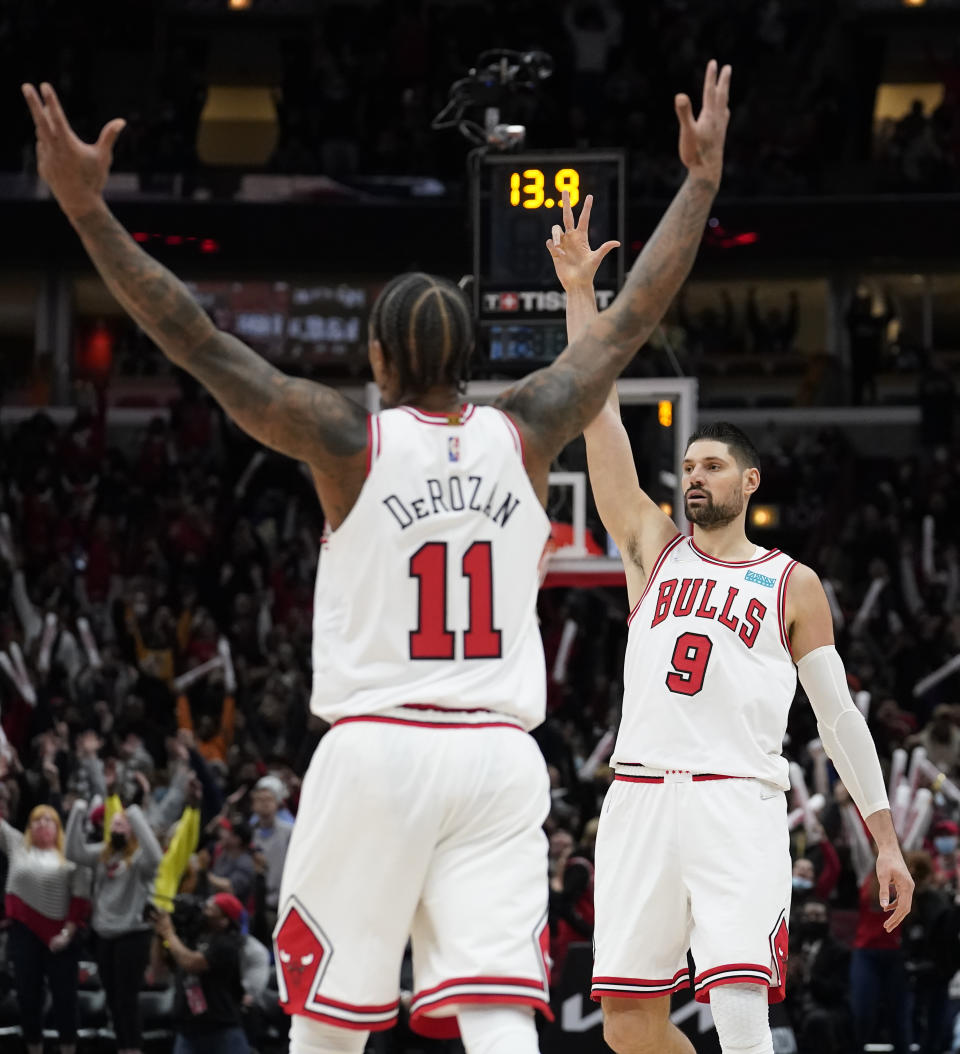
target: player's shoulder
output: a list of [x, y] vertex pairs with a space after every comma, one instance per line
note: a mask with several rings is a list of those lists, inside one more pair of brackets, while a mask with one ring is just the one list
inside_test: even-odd
[[821, 579], [817, 572], [810, 566], [783, 554], [789, 561], [786, 566], [790, 573], [789, 583], [791, 588], [802, 590], [813, 588], [822, 588]]
[[787, 587], [787, 605], [794, 610], [820, 604], [825, 600], [825, 593], [820, 576], [813, 568], [796, 560], [790, 566]]
[[[622, 541], [618, 539], [624, 559], [628, 559], [644, 576], [649, 576], [660, 562], [683, 542], [685, 537], [679, 530], [673, 520], [651, 501], [647, 500], [641, 510], [642, 514], [634, 516], [628, 528], [623, 534]], [[654, 508], [648, 509], [648, 505]]]

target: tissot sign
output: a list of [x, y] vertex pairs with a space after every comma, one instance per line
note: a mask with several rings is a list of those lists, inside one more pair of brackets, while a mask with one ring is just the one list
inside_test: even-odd
[[[484, 316], [497, 315], [550, 315], [564, 313], [566, 305], [566, 293], [558, 290], [505, 290], [503, 291], [485, 291], [482, 295], [481, 308]], [[597, 289], [596, 296], [598, 309], [603, 310], [609, 306], [615, 295], [615, 289]]]

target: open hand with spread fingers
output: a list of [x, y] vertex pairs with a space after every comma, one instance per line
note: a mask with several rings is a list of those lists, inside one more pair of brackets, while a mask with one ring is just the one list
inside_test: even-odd
[[563, 226], [553, 225], [551, 238], [545, 243], [553, 259], [557, 275], [564, 289], [569, 291], [572, 287], [590, 285], [601, 262], [609, 252], [620, 246], [620, 242], [612, 240], [604, 242], [597, 250], [591, 250], [589, 243], [589, 224], [593, 201], [592, 195], [586, 195], [579, 219], [575, 224], [568, 191], [564, 190], [562, 194], [563, 212]]
[[100, 201], [112, 161], [114, 143], [126, 124], [120, 117], [105, 124], [95, 144], [85, 143], [77, 137], [67, 120], [54, 90], [50, 84], [42, 83], [39, 92], [30, 84], [22, 84], [22, 91], [34, 122], [37, 139], [37, 156], [38, 174], [47, 183], [68, 219], [90, 212]]
[[714, 59], [708, 63], [704, 81], [702, 103], [699, 116], [694, 120], [690, 97], [682, 93], [675, 96], [675, 107], [680, 126], [679, 141], [679, 158], [690, 172], [718, 184], [722, 176], [724, 142], [729, 118], [729, 91], [732, 69], [731, 65], [726, 65], [718, 72], [718, 64]]

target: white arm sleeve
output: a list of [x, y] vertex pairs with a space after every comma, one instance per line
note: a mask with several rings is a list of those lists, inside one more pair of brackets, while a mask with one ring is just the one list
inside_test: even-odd
[[797, 664], [799, 678], [814, 710], [822, 743], [841, 779], [863, 818], [890, 806], [875, 745], [862, 715], [851, 698], [842, 661], [833, 645], [818, 648], [804, 656]]

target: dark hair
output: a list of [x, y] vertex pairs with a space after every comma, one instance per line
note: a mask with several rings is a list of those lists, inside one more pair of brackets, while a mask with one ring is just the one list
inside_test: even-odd
[[408, 272], [395, 277], [384, 287], [373, 306], [370, 317], [371, 336], [379, 341], [386, 358], [397, 369], [402, 395], [420, 394], [437, 385], [448, 385], [460, 389], [465, 382], [466, 365], [474, 343], [472, 314], [466, 298], [460, 289], [449, 280], [421, 272]]
[[250, 825], [245, 821], [237, 821], [232, 824], [232, 833], [240, 842], [243, 847], [248, 848], [252, 841], [252, 831]]
[[742, 469], [753, 468], [760, 470], [761, 465], [758, 451], [747, 435], [733, 423], [718, 421], [700, 427], [687, 439], [687, 450], [695, 441], [710, 440], [722, 442], [726, 444], [731, 453]]

